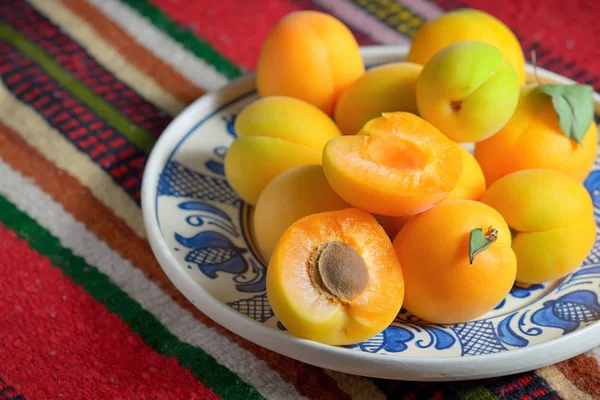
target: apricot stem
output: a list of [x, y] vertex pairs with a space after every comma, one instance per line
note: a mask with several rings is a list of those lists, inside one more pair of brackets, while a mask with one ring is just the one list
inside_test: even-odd
[[492, 245], [497, 239], [498, 231], [494, 228], [490, 226], [485, 233], [484, 233], [482, 228], [476, 228], [471, 231], [469, 239], [469, 256], [470, 264], [473, 264], [473, 261], [476, 255], [482, 252]]
[[451, 103], [450, 105], [452, 110], [456, 112], [458, 112], [461, 110], [462, 106], [462, 101], [451, 101]]
[[338, 241], [333, 241], [321, 245], [314, 250], [309, 260], [309, 274], [313, 283], [317, 289], [338, 300], [344, 302], [350, 302], [364, 291], [368, 285], [369, 275], [365, 262], [358, 252], [351, 246], [345, 243]]

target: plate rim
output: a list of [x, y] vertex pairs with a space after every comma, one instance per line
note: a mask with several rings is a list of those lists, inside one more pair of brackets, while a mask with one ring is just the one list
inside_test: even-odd
[[[472, 356], [435, 357], [394, 356], [368, 353], [327, 345], [296, 337], [269, 327], [235, 311], [220, 301], [189, 277], [176, 261], [163, 238], [156, 213], [157, 181], [164, 165], [193, 129], [183, 130], [177, 125], [183, 125], [189, 120], [194, 120], [196, 111], [212, 104], [219, 105], [209, 115], [194, 121], [193, 126], [227, 106], [221, 101], [233, 92], [245, 93], [254, 89], [254, 74], [248, 74], [232, 81], [218, 91], [206, 93], [188, 106], [165, 128], [151, 152], [145, 168], [142, 182], [141, 205], [144, 223], [150, 247], [161, 267], [175, 287], [198, 309], [221, 326], [253, 343], [285, 356], [319, 367], [357, 375], [397, 380], [438, 381], [468, 380], [502, 376], [532, 370], [562, 361], [600, 345], [600, 320], [576, 331], [545, 342], [522, 348], [491, 354]], [[377, 63], [400, 61], [408, 54], [409, 46], [367, 46], [361, 48], [361, 53], [366, 62]], [[571, 84], [576, 82], [562, 76], [538, 67], [538, 76], [562, 83]], [[600, 109], [600, 95], [594, 92], [594, 106], [596, 114]], [[526, 69], [528, 73], [533, 72], [533, 67], [527, 64]]]

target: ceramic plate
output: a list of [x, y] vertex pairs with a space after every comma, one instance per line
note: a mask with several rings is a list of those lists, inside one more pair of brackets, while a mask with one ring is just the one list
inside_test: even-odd
[[[564, 279], [545, 285], [515, 286], [505, 300], [491, 312], [476, 320], [454, 325], [431, 325], [402, 311], [393, 324], [380, 334], [361, 344], [344, 347], [328, 346], [294, 337], [278, 322], [269, 305], [265, 289], [266, 267], [257, 254], [250, 231], [252, 210], [239, 199], [224, 177], [223, 159], [228, 147], [235, 138], [234, 121], [240, 110], [258, 98], [252, 75], [233, 82], [223, 90], [205, 95], [192, 104], [169, 125], [152, 151], [144, 176], [142, 198], [145, 225], [152, 248], [163, 269], [178, 289], [197, 307], [215, 321], [244, 338], [281, 354], [321, 367], [359, 375], [404, 380], [450, 380], [482, 378], [520, 372], [561, 361], [600, 344], [600, 241], [580, 268]], [[405, 59], [407, 47], [370, 47], [362, 50], [365, 63], [369, 66]], [[600, 222], [600, 158], [585, 183], [594, 200], [596, 217]], [[540, 69], [538, 74], [542, 80], [573, 83], [567, 79]], [[600, 96], [595, 95], [596, 111], [600, 102]]]

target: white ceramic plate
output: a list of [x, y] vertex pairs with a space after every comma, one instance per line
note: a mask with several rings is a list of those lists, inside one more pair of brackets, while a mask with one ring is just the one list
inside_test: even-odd
[[[205, 95], [192, 104], [169, 125], [153, 149], [144, 174], [142, 200], [145, 224], [152, 249], [165, 272], [179, 290], [201, 311], [226, 328], [251, 341], [276, 352], [324, 368], [373, 377], [408, 380], [455, 380], [483, 378], [521, 372], [564, 360], [600, 344], [600, 242], [596, 245], [580, 269], [564, 279], [550, 284], [514, 288], [497, 309], [472, 322], [446, 326], [426, 324], [403, 311], [384, 332], [357, 346], [335, 347], [297, 338], [291, 335], [279, 324], [268, 303], [265, 290], [265, 267], [257, 255], [249, 229], [250, 208], [242, 203], [228, 184], [223, 173], [223, 157], [234, 137], [233, 122], [238, 111], [257, 98], [252, 75], [233, 82], [223, 90]], [[405, 47], [371, 47], [362, 49], [367, 66], [403, 60], [408, 52]], [[600, 164], [599, 160], [585, 183], [594, 200], [596, 217], [600, 221]], [[542, 80], [569, 83], [574, 82], [540, 69], [538, 73]], [[595, 94], [596, 111], [600, 102], [600, 96]]]

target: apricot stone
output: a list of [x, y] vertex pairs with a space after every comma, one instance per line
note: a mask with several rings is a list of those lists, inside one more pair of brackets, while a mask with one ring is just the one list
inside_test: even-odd
[[519, 84], [516, 74], [496, 47], [481, 42], [465, 41], [448, 46], [431, 58], [424, 67], [417, 84], [417, 102], [420, 115], [450, 138], [458, 142], [476, 142], [486, 139], [502, 128], [510, 119], [517, 105], [519, 96]]
[[300, 165], [321, 164], [323, 147], [328, 140], [341, 134], [334, 122], [327, 115], [317, 108], [303, 101], [293, 98], [281, 96], [274, 96], [258, 100], [245, 108], [238, 116], [235, 123], [235, 130], [238, 136], [229, 149], [225, 158], [225, 174], [230, 185], [243, 200], [252, 205], [256, 204], [261, 192], [270, 181], [282, 172]]
[[284, 172], [272, 180], [261, 193], [254, 211], [254, 236], [258, 247], [265, 261], [269, 260], [276, 243], [287, 228], [299, 219], [309, 215], [329, 211], [335, 211], [351, 207], [335, 193], [327, 181], [320, 165], [306, 165], [293, 168]]
[[504, 57], [517, 74], [519, 83], [524, 84], [526, 79], [524, 55], [518, 40], [514, 34], [504, 23], [488, 13], [473, 9], [463, 9], [446, 13], [439, 17], [428, 21], [417, 30], [413, 40], [407, 61], [424, 65], [436, 54], [447, 46], [461, 41], [472, 40], [487, 43], [496, 47], [501, 51]]
[[279, 21], [269, 34], [262, 48], [256, 72], [257, 90], [262, 97], [277, 95], [291, 96], [309, 102], [330, 115], [341, 92], [364, 73], [364, 66], [356, 40], [349, 29], [339, 20], [329, 14], [313, 11], [297, 11], [289, 14]]
[[517, 281], [530, 284], [547, 282], [560, 278], [577, 268], [583, 261], [595, 243], [596, 233], [596, 226], [591, 198], [581, 183], [567, 175], [553, 170], [534, 169], [515, 172], [500, 179], [491, 185], [480, 200], [496, 209], [504, 218], [513, 233], [512, 247], [517, 257]]
[[416, 99], [416, 85], [422, 66], [412, 63], [401, 62], [383, 65], [369, 70], [355, 82], [342, 92], [335, 109], [335, 120], [344, 135], [357, 134], [369, 120], [380, 116], [385, 112], [405, 111], [418, 114]]

